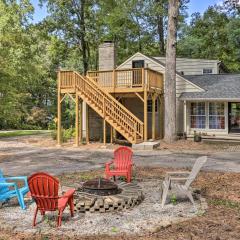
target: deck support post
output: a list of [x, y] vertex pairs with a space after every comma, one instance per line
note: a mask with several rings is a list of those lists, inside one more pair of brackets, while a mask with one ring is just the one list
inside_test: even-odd
[[113, 141], [113, 128], [114, 127], [110, 126], [110, 142], [112, 145]]
[[58, 96], [57, 115], [58, 113], [57, 118], [57, 145], [60, 146], [61, 146], [61, 85], [60, 87], [61, 82], [59, 81], [61, 81], [60, 76], [60, 70], [58, 73]]
[[184, 104], [184, 133], [187, 134], [187, 104], [185, 100], [183, 104]]
[[86, 143], [89, 144], [89, 107], [87, 103], [86, 106]]
[[78, 146], [79, 146], [79, 97], [76, 92], [75, 105], [75, 145]]
[[164, 135], [164, 100], [163, 95], [162, 93], [159, 97], [160, 104], [159, 113], [160, 117], [159, 118], [160, 124], [159, 122], [160, 126], [160, 139], [163, 139]]
[[82, 117], [83, 113], [83, 102], [80, 98], [79, 111], [79, 140], [81, 144], [83, 140], [83, 132], [82, 134], [83, 128], [83, 121]]
[[147, 102], [148, 98], [146, 85], [145, 84], [144, 93], [144, 141], [147, 141], [148, 137], [148, 119], [147, 106]]
[[106, 145], [106, 121], [107, 120], [103, 119], [103, 144]]
[[155, 131], [156, 131], [156, 127], [155, 124], [156, 126], [156, 121], [155, 116], [156, 118], [155, 106], [156, 108], [155, 104], [156, 96], [154, 93], [152, 96], [152, 140], [155, 140], [156, 136]]

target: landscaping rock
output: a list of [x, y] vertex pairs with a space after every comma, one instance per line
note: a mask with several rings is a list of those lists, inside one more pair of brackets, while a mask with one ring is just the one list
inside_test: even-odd
[[[4, 228], [12, 229], [16, 232], [36, 234], [41, 230], [41, 233], [49, 235], [56, 234], [59, 236], [69, 236], [70, 240], [72, 236], [84, 236], [104, 234], [110, 235], [127, 234], [140, 234], [148, 232], [158, 232], [159, 229], [169, 227], [171, 224], [181, 222], [196, 216], [197, 212], [190, 212], [193, 207], [189, 201], [177, 201], [177, 205], [166, 204], [164, 208], [161, 207], [161, 202], [159, 188], [161, 184], [160, 180], [153, 179], [153, 180], [144, 181], [138, 184], [142, 190], [145, 198], [140, 205], [135, 205], [133, 209], [134, 200], [130, 199], [121, 194], [121, 200], [124, 202], [125, 206], [114, 206], [113, 199], [109, 197], [105, 197], [103, 203], [98, 202], [99, 207], [98, 210], [89, 206], [88, 212], [82, 206], [83, 204], [79, 202], [76, 206], [78, 209], [73, 218], [70, 217], [69, 210], [64, 211], [62, 224], [61, 228], [55, 228], [57, 212], [55, 213], [47, 212], [43, 222], [40, 213], [37, 218], [37, 225], [35, 228], [31, 228], [35, 208], [35, 204], [30, 201], [27, 201], [27, 208], [24, 212], [16, 203], [6, 204], [0, 209], [0, 230]], [[199, 211], [203, 211], [200, 199], [196, 204]], [[129, 186], [128, 184], [124, 184], [122, 185]]]

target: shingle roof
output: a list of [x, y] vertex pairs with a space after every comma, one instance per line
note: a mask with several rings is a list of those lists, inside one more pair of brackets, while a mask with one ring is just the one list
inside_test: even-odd
[[200, 87], [206, 91], [202, 92], [186, 92], [181, 94], [180, 98], [181, 100], [200, 99], [214, 99], [218, 100], [225, 99], [240, 99], [240, 74], [210, 74], [208, 75], [187, 75], [181, 76], [184, 78]]

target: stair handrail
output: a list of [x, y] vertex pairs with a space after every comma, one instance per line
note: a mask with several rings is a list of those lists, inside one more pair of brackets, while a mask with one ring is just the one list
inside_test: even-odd
[[[92, 79], [88, 76], [83, 76], [77, 72], [75, 71], [72, 72], [77, 75], [79, 77], [87, 84], [91, 85], [91, 87], [98, 88], [103, 96], [103, 98], [108, 100], [111, 104], [111, 101], [115, 103], [121, 110], [122, 108], [123, 113], [125, 112], [126, 117], [128, 113], [128, 116], [129, 114], [131, 118], [127, 117], [130, 121], [132, 121], [134, 125], [133, 128], [131, 125], [130, 127], [133, 131], [133, 138], [135, 138], [134, 133], [136, 130], [136, 128], [134, 122], [139, 124], [140, 126], [139, 132], [138, 130], [137, 133], [142, 139], [143, 137], [143, 122], [139, 119], [124, 106], [115, 99], [112, 95], [108, 93]], [[77, 81], [75, 81], [76, 87], [80, 87], [78, 86], [77, 85]], [[88, 81], [85, 80], [87, 79]]]

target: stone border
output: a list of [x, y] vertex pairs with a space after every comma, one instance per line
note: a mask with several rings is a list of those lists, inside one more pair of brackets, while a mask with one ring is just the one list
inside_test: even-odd
[[114, 195], [106, 196], [102, 196], [91, 194], [81, 191], [81, 188], [77, 190], [74, 196], [74, 201], [75, 211], [78, 212], [83, 213], [87, 212], [87, 211], [92, 213], [95, 212], [99, 212], [101, 213], [114, 211], [118, 210], [128, 209], [134, 207], [134, 206], [139, 204], [143, 201], [144, 197], [141, 187], [134, 183], [128, 183], [122, 182], [118, 184], [118, 187], [122, 190], [121, 193]]

